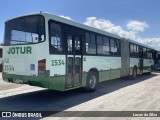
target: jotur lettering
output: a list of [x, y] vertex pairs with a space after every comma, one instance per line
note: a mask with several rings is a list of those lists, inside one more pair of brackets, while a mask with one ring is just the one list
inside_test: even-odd
[[26, 47], [9, 47], [9, 50], [6, 52], [9, 54], [32, 54], [32, 47], [28, 46], [24, 46]]

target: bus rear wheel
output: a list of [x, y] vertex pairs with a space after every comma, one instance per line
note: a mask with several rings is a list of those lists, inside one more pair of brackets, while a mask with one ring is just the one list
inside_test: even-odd
[[150, 71], [146, 74], [151, 75], [151, 73], [152, 73], [154, 68], [153, 67], [151, 64]]
[[134, 66], [131, 77], [132, 80], [136, 79], [137, 75], [137, 68], [135, 67]]
[[85, 89], [85, 91], [90, 92], [94, 92], [96, 89], [98, 81], [98, 77], [96, 72], [92, 71], [90, 71], [87, 76], [86, 84]]

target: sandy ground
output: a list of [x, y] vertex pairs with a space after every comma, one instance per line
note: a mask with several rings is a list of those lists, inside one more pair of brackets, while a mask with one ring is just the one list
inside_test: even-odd
[[[27, 85], [20, 85], [9, 83], [4, 82], [0, 79], [0, 111], [10, 111], [14, 110], [18, 111], [27, 111], [31, 110], [32, 111], [160, 111], [160, 73], [155, 73], [151, 75], [144, 75], [140, 76], [135, 80], [130, 80], [118, 79], [105, 82], [101, 83], [98, 88], [96, 92], [92, 93], [86, 93], [79, 90], [75, 90], [64, 92], [59, 92], [55, 91]], [[134, 120], [138, 119], [151, 120], [158, 120], [158, 118], [150, 117], [140, 118], [136, 117], [121, 117], [117, 118], [111, 117], [112, 118], [107, 117], [103, 117], [99, 118], [95, 117], [94, 118], [90, 117], [85, 118], [79, 117], [53, 117], [58, 120], [67, 119], [77, 120], [78, 119], [85, 119], [89, 120], [94, 119], [108, 119], [112, 120], [123, 119], [128, 120], [132, 119]], [[76, 113], [83, 116], [87, 113], [83, 112], [78, 112]], [[45, 119], [53, 119], [52, 117], [46, 117]], [[70, 116], [77, 116], [75, 113]], [[92, 112], [90, 114], [92, 117]]]

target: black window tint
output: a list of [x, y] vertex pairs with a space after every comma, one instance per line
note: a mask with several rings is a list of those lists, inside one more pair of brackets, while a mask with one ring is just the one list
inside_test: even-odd
[[146, 58], [147, 58], [147, 49], [145, 48], [143, 48], [143, 57]]
[[107, 37], [103, 37], [104, 43], [104, 45], [108, 45], [109, 47], [109, 38]]
[[[86, 35], [85, 39], [86, 37], [86, 53], [89, 54], [96, 54], [96, 48], [95, 39], [95, 35], [93, 34], [90, 35], [89, 33], [84, 34]], [[91, 37], [90, 38], [90, 36], [91, 36]], [[88, 39], [88, 40], [87, 41], [87, 39]]]
[[134, 53], [134, 45], [132, 44], [130, 44], [130, 53]]
[[148, 59], [152, 59], [152, 50], [151, 49], [147, 49], [147, 57]]
[[97, 44], [102, 45], [103, 44], [102, 37], [103, 36], [97, 36]]
[[2, 58], [2, 49], [0, 49], [0, 58]]
[[103, 54], [103, 45], [97, 45], [97, 50], [98, 54]]
[[94, 44], [95, 44], [95, 35], [93, 34], [91, 34], [91, 43]]
[[88, 44], [88, 52], [86, 53], [92, 54], [96, 54], [96, 45], [94, 44]]
[[116, 46], [118, 49], [119, 51], [120, 47], [120, 43], [119, 40], [115, 40], [116, 42]]
[[44, 18], [41, 16], [37, 16], [33, 15], [35, 16], [29, 16], [16, 18], [6, 22], [5, 25], [5, 38], [4, 45], [22, 44], [30, 44], [42, 42], [45, 40], [45, 31]]
[[120, 47], [119, 43], [120, 44], [118, 40], [116, 39], [110, 39], [110, 50], [112, 55], [117, 55], [115, 56], [120, 55], [120, 50], [119, 45]]
[[109, 39], [105, 38], [107, 37], [97, 36], [97, 50], [98, 54], [102, 54], [109, 55]]
[[72, 47], [73, 49], [72, 42], [72, 36], [68, 35], [67, 38], [68, 50], [68, 52], [72, 52]]
[[110, 45], [111, 47], [115, 47], [115, 43], [114, 39], [110, 39]]
[[50, 43], [51, 49], [55, 49], [50, 51], [53, 51], [53, 53], [62, 52], [63, 48], [62, 47], [62, 39], [61, 26], [59, 24], [52, 22], [51, 22], [49, 26], [49, 31]]
[[121, 41], [117, 40], [117, 45], [118, 53], [116, 53], [120, 55], [120, 42]]
[[137, 45], [134, 45], [134, 52], [138, 51], [137, 50]]
[[85, 33], [85, 38], [87, 43], [91, 42], [90, 41], [90, 34], [89, 33]]
[[131, 43], [130, 44], [130, 55], [131, 57], [135, 57], [138, 58], [139, 56], [139, 49], [138, 45]]
[[75, 50], [80, 50], [80, 38], [79, 37], [75, 37]]
[[114, 40], [114, 41], [115, 46], [113, 47], [117, 47], [117, 40]]
[[139, 53], [139, 46], [137, 44], [137, 53]]

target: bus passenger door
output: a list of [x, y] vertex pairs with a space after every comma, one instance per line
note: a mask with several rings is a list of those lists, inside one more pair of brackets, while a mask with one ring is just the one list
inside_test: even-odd
[[140, 73], [143, 73], [143, 48], [139, 48], [139, 58], [140, 56], [139, 63], [139, 67]]
[[68, 34], [67, 35], [67, 48], [66, 63], [67, 63], [66, 66], [66, 80], [65, 87], [68, 88], [79, 86], [81, 85], [81, 79], [82, 75], [81, 77], [82, 71], [82, 52], [81, 37], [76, 35]]

